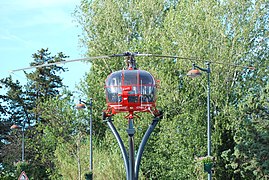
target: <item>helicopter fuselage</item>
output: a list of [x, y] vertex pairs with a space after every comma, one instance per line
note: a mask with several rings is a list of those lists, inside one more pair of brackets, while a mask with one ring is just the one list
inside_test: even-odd
[[143, 70], [131, 69], [126, 70], [122, 70], [111, 73], [106, 80], [105, 84], [107, 108], [106, 113], [109, 114], [114, 114], [124, 112], [129, 112], [130, 115], [136, 112], [147, 112], [155, 114], [157, 112], [156, 105], [156, 97], [157, 87], [156, 82], [153, 76], [148, 72]]

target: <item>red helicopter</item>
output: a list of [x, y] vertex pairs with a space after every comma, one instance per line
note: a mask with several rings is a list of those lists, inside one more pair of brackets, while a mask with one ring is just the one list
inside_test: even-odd
[[[125, 70], [121, 70], [111, 73], [107, 78], [105, 82], [105, 89], [106, 95], [107, 109], [102, 113], [103, 120], [116, 114], [124, 112], [130, 113], [125, 117], [133, 118], [135, 112], [147, 112], [153, 114], [154, 116], [158, 116], [162, 113], [156, 108], [157, 92], [157, 83], [154, 77], [148, 72], [143, 70], [137, 69], [136, 64], [135, 56], [141, 56], [179, 59], [194, 61], [204, 61], [204, 60], [193, 58], [187, 58], [183, 57], [166, 55], [148, 54], [141, 54], [137, 52], [134, 53], [126, 52], [122, 54], [115, 54], [107, 56], [100, 56], [78, 59], [63, 61], [35, 66], [14, 70], [12, 72], [30, 69], [33, 68], [39, 68], [47, 66], [62, 64], [79, 61], [86, 61], [100, 59], [104, 59], [116, 57], [126, 57], [126, 61], [127, 67]], [[232, 66], [238, 66], [237, 64]], [[213, 62], [207, 61], [211, 63]]]
[[116, 56], [126, 56], [126, 62], [127, 68], [124, 70], [117, 71], [110, 74], [107, 78], [105, 82], [105, 89], [106, 95], [107, 109], [103, 113], [103, 119], [109, 117], [118, 113], [126, 112], [130, 113], [126, 117], [132, 118], [135, 112], [148, 112], [156, 116], [160, 114], [156, 107], [157, 83], [154, 77], [148, 72], [143, 70], [137, 69], [136, 64], [135, 56], [140, 55], [137, 53], [133, 53], [127, 52], [123, 54], [115, 55]]

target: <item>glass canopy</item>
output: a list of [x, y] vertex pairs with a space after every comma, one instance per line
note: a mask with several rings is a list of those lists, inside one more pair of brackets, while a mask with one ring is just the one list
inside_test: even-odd
[[121, 70], [123, 71], [118, 71], [113, 73], [107, 78], [105, 86], [107, 98], [107, 102], [110, 103], [121, 103], [124, 92], [127, 92], [128, 103], [151, 103], [155, 101], [156, 89], [156, 85], [155, 81], [153, 77], [149, 72], [142, 70]]

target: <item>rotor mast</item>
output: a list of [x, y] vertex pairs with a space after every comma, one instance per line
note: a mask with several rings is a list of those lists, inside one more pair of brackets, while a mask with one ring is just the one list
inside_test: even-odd
[[136, 61], [134, 57], [137, 53], [133, 53], [127, 52], [123, 54], [125, 55], [123, 56], [126, 56], [126, 60], [125, 60], [127, 67], [128, 70], [136, 70], [137, 69], [136, 65]]

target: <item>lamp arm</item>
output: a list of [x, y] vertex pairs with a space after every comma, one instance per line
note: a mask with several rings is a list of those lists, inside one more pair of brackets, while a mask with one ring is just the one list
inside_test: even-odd
[[87, 105], [92, 106], [92, 98], [90, 98], [90, 102], [86, 102], [80, 99], [79, 102], [79, 103], [83, 103]]
[[206, 63], [207, 67], [208, 68], [202, 68], [194, 64], [193, 63], [193, 67], [197, 68], [202, 71], [209, 73], [211, 72], [210, 67], [210, 62], [208, 62]]

